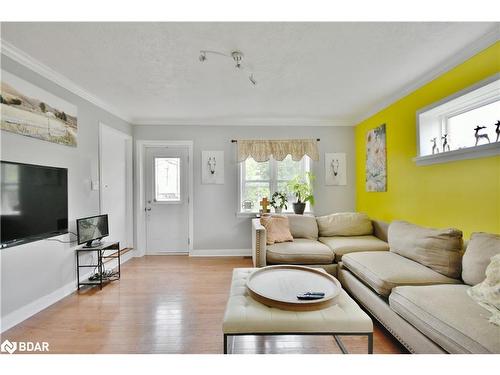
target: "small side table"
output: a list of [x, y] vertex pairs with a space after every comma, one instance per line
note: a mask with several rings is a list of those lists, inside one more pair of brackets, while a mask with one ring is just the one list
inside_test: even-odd
[[[121, 252], [119, 242], [113, 242], [111, 243], [104, 243], [98, 247], [90, 248], [85, 248], [81, 247], [76, 249], [77, 279], [77, 287], [79, 291], [81, 286], [99, 286], [100, 290], [106, 283], [120, 279], [120, 258]], [[91, 268], [96, 269], [100, 276], [98, 280], [89, 280], [88, 278], [81, 281], [80, 278], [80, 269], [84, 268]], [[80, 255], [84, 253], [88, 253], [90, 252], [95, 252], [97, 256], [97, 264], [80, 264]], [[117, 265], [112, 268], [113, 271], [111, 275], [103, 277], [104, 265], [106, 262], [113, 259], [117, 259]]]

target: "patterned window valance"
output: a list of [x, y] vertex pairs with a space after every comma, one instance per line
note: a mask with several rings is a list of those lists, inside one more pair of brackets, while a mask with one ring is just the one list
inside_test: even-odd
[[280, 161], [284, 159], [289, 154], [295, 162], [301, 160], [304, 155], [308, 155], [312, 160], [319, 161], [319, 154], [317, 144], [317, 140], [313, 139], [290, 139], [288, 140], [237, 140], [238, 154], [238, 161], [241, 162], [251, 157], [258, 162], [263, 162], [267, 161], [272, 157], [276, 160]]

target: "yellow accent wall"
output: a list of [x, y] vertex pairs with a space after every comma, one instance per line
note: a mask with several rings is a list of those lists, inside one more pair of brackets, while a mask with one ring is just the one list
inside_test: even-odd
[[[417, 153], [416, 126], [416, 111], [488, 77], [500, 71], [500, 41], [493, 45], [357, 125], [355, 131], [356, 155], [356, 206], [358, 211], [365, 212], [373, 218], [388, 221], [400, 219], [426, 226], [441, 227], [452, 226], [463, 230], [466, 238], [473, 232], [480, 231], [500, 233], [500, 156], [489, 157], [424, 166], [417, 166], [413, 160]], [[366, 131], [386, 123], [387, 139], [387, 192], [366, 192], [365, 182]]]

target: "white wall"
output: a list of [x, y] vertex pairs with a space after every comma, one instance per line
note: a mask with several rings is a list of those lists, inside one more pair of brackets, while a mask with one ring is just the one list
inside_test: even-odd
[[[229, 141], [233, 139], [268, 138], [272, 139], [287, 138], [322, 138], [319, 144], [320, 162], [313, 162], [313, 171], [316, 175], [315, 194], [317, 204], [314, 208], [315, 213], [319, 215], [342, 211], [352, 211], [355, 207], [355, 179], [354, 127], [327, 127], [245, 126], [153, 126], [134, 126], [134, 140], [194, 140], [194, 249], [196, 253], [212, 249], [251, 249], [250, 218], [236, 216], [238, 194], [237, 187], [238, 170], [236, 160], [236, 145]], [[201, 154], [202, 150], [220, 150], [225, 152], [225, 185], [201, 185]], [[324, 152], [345, 152], [347, 156], [347, 186], [324, 186]]]
[[[275, 126], [271, 127], [233, 126], [136, 126], [133, 132], [135, 139], [158, 140], [194, 140], [194, 250], [250, 249], [250, 218], [236, 216], [237, 202], [237, 166], [235, 157], [236, 145], [229, 142], [233, 138], [320, 138], [320, 161], [313, 163], [313, 170], [317, 177], [315, 192], [318, 204], [315, 208], [316, 214], [354, 210], [354, 129], [349, 127], [295, 127]], [[90, 181], [98, 179], [99, 170], [98, 151], [99, 121], [132, 135], [132, 127], [127, 123], [29, 70], [2, 55], [2, 68], [78, 106], [78, 147], [74, 148], [38, 140], [2, 131], [0, 157], [4, 160], [55, 166], [68, 168], [69, 210], [70, 230], [75, 231], [75, 218], [99, 214], [99, 192], [91, 190]], [[75, 256], [71, 245], [45, 240], [0, 250], [1, 327], [2, 331], [73, 291], [76, 285]], [[225, 185], [201, 185], [201, 150], [223, 150], [225, 154]], [[347, 152], [348, 186], [324, 186], [324, 156], [325, 152]], [[58, 237], [62, 240], [69, 240], [69, 235]]]
[[133, 248], [133, 187], [132, 164], [132, 137], [128, 134], [122, 132], [101, 123], [100, 128], [99, 150], [100, 168], [100, 213], [109, 215], [109, 236], [104, 240], [109, 241], [120, 241], [120, 249], [127, 248]]
[[[70, 231], [75, 231], [75, 218], [99, 214], [99, 192], [91, 190], [90, 180], [98, 180], [99, 167], [98, 160], [98, 123], [103, 122], [128, 134], [133, 133], [129, 124], [49, 81], [2, 55], [2, 68], [78, 106], [78, 144], [75, 148], [52, 143], [1, 131], [1, 159], [25, 163], [30, 163], [68, 168], [68, 193]], [[43, 240], [10, 248], [0, 250], [1, 270], [1, 327], [2, 331], [22, 317], [58, 299], [61, 295], [70, 293], [76, 287], [75, 255], [70, 245], [51, 241]], [[69, 234], [57, 238], [68, 240]]]

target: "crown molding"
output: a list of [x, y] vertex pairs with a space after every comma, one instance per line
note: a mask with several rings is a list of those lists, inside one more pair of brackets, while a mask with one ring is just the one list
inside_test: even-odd
[[68, 78], [55, 71], [34, 58], [28, 54], [2, 39], [0, 39], [0, 50], [2, 55], [6, 56], [34, 72], [47, 79], [87, 101], [108, 112], [129, 123], [130, 123], [130, 117], [126, 114], [84, 89]]
[[160, 126], [178, 126], [182, 125], [187, 126], [326, 126], [353, 126], [356, 124], [351, 121], [309, 117], [298, 118], [278, 117], [243, 117], [239, 118], [231, 117], [219, 117], [217, 118], [158, 118], [154, 119], [140, 118], [132, 119], [131, 123], [135, 126], [145, 126], [149, 125]]
[[362, 115], [356, 118], [354, 122], [355, 126], [370, 117], [376, 114], [387, 107], [447, 72], [494, 44], [500, 40], [500, 27], [496, 24], [490, 31], [475, 41], [471, 43], [454, 55], [449, 58], [445, 63], [437, 66], [410, 83], [403, 89], [393, 94], [386, 99], [373, 106]]

